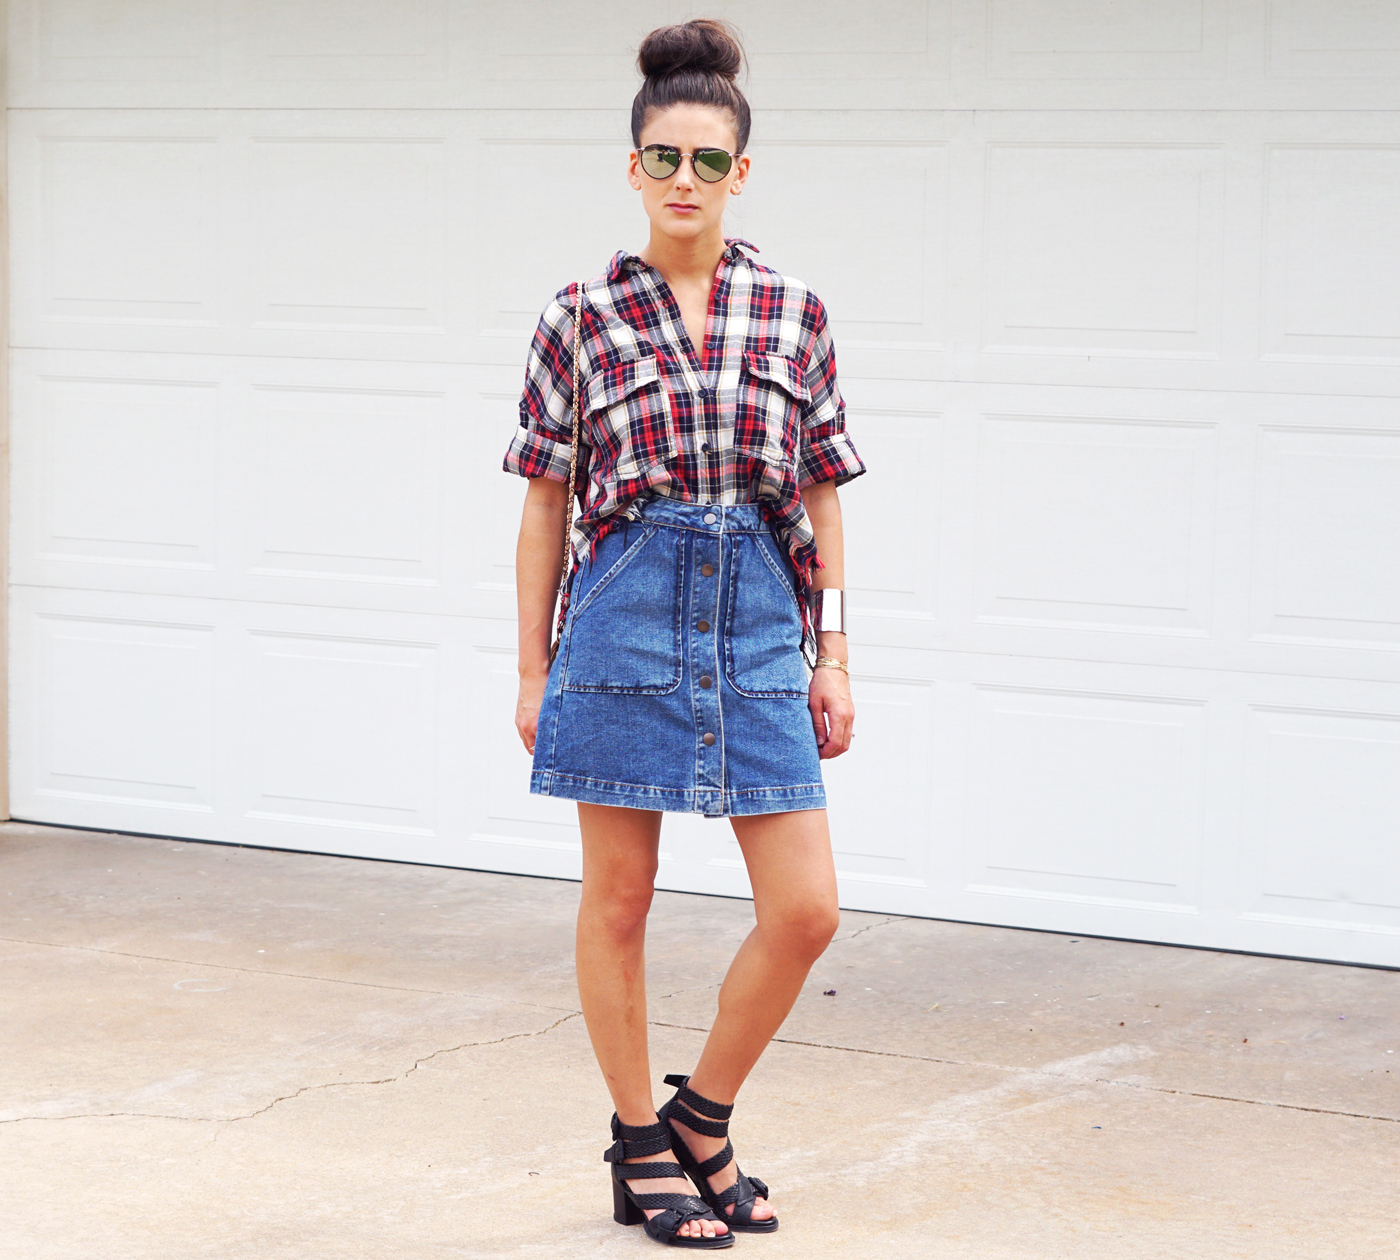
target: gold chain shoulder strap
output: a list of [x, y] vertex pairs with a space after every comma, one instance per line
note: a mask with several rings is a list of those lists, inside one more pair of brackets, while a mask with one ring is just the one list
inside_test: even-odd
[[[575, 329], [572, 370], [572, 433], [567, 501], [565, 514], [563, 559], [556, 600], [562, 610], [572, 566], [572, 533], [576, 501], [576, 484], [582, 408], [580, 392], [582, 326], [581, 322], [584, 288], [583, 283], [579, 281], [575, 297], [574, 316]], [[562, 627], [557, 627], [550, 655], [551, 663], [557, 653]]]

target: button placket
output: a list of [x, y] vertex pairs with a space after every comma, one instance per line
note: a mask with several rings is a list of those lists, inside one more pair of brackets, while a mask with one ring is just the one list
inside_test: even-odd
[[694, 535], [691, 598], [690, 668], [693, 685], [691, 690], [695, 720], [698, 806], [705, 811], [722, 808], [724, 766], [719, 691], [716, 685], [716, 641], [713, 621], [719, 602], [721, 530], [718, 516], [714, 511], [705, 513], [704, 521], [711, 528]]

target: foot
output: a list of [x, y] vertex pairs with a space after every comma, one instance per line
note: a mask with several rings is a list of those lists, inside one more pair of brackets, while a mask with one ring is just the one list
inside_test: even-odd
[[[683, 1118], [687, 1113], [684, 1106], [675, 1106], [670, 1114], [677, 1131], [694, 1159], [702, 1162], [721, 1151], [727, 1139], [723, 1137], [709, 1137], [696, 1132], [685, 1125]], [[707, 1179], [711, 1190], [717, 1194], [734, 1184], [738, 1178], [738, 1163], [732, 1158], [727, 1165]], [[750, 1218], [755, 1222], [771, 1219], [776, 1213], [763, 1197], [756, 1197]], [[723, 1209], [724, 1213], [732, 1215], [735, 1206], [731, 1204]]]
[[[693, 1189], [686, 1177], [630, 1180], [628, 1184], [637, 1194], [652, 1193], [670, 1193], [684, 1195], [693, 1195]], [[728, 1226], [717, 1220], [693, 1220], [680, 1226], [677, 1231], [677, 1237], [709, 1238], [726, 1235]], [[626, 1163], [645, 1163], [674, 1158], [668, 1155], [657, 1156], [653, 1155], [622, 1161]], [[648, 1219], [655, 1218], [663, 1209], [644, 1210]]]

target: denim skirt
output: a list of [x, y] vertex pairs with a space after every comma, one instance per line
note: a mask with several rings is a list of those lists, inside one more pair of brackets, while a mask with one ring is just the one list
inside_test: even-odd
[[756, 504], [709, 506], [652, 498], [639, 506], [639, 518], [607, 534], [576, 572], [558, 653], [551, 668], [538, 722], [531, 786], [534, 793], [600, 804], [724, 816], [825, 808], [825, 796], [808, 698], [808, 675], [801, 653], [801, 620], [786, 557]]

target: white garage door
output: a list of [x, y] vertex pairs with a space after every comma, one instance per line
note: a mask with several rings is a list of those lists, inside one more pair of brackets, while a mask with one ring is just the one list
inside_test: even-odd
[[[830, 304], [853, 432], [873, 472], [847, 492], [861, 740], [829, 776], [844, 903], [852, 907], [1400, 965], [1400, 7], [1391, 0], [754, 0], [728, 6], [754, 51], [755, 175], [731, 226]], [[513, 541], [523, 485], [500, 472], [534, 315], [557, 286], [644, 242], [645, 222], [621, 176], [632, 78], [626, 47], [681, 5], [549, 0], [11, 0], [9, 102], [13, 324], [12, 810], [25, 819], [512, 871], [576, 875], [579, 854], [569, 806], [526, 795], [527, 760], [513, 736]], [[664, 834], [664, 886], [742, 894], [745, 876], [727, 827], [675, 817]]]

